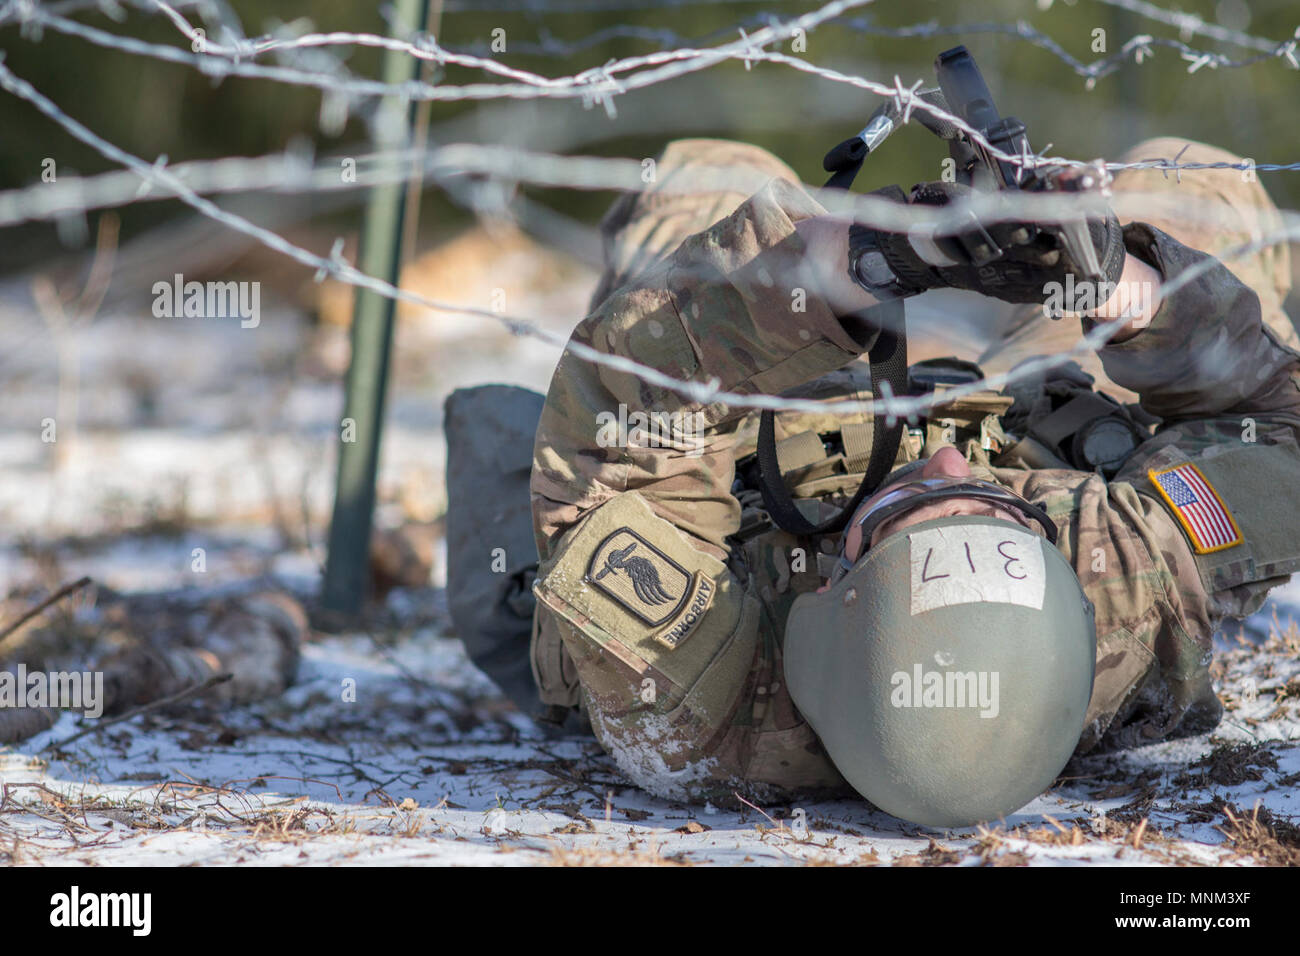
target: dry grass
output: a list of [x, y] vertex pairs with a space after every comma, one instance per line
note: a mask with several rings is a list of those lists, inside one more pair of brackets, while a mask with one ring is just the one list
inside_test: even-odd
[[965, 851], [948, 848], [931, 838], [927, 848], [917, 853], [903, 856], [895, 859], [891, 865], [900, 867], [913, 866], [940, 866], [955, 865], [961, 862], [965, 856]]
[[1229, 846], [1238, 857], [1246, 857], [1268, 866], [1300, 866], [1300, 827], [1288, 820], [1282, 820], [1268, 810], [1257, 805], [1250, 814], [1246, 814], [1228, 804], [1223, 807], [1224, 825], [1216, 827], [1227, 838]]

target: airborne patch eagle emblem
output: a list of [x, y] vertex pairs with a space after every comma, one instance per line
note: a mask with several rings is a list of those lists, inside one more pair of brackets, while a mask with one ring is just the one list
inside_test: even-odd
[[594, 550], [587, 569], [585, 579], [652, 628], [662, 628], [654, 638], [672, 649], [677, 647], [691, 632], [711, 603], [716, 587], [711, 579], [697, 572], [693, 575], [631, 529], [624, 526], [609, 535]]

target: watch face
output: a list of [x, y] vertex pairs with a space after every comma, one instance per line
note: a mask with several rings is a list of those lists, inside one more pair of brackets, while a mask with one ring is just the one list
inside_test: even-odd
[[888, 286], [896, 281], [896, 276], [890, 268], [881, 253], [877, 250], [869, 250], [857, 258], [855, 266], [858, 274], [863, 282], [871, 286]]

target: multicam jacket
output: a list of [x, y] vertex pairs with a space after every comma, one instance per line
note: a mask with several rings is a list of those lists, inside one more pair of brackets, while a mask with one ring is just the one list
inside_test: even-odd
[[[775, 529], [752, 534], [753, 496], [737, 480], [736, 462], [753, 449], [756, 415], [745, 409], [695, 403], [627, 372], [593, 364], [566, 350], [553, 376], [537, 435], [531, 489], [539, 556], [533, 662], [543, 701], [586, 709], [598, 738], [633, 782], [665, 797], [715, 800], [734, 791], [768, 799], [809, 791], [840, 791], [847, 787], [787, 694], [782, 667], [783, 627], [794, 596], [821, 585], [824, 556], [839, 552], [839, 538], [801, 539]], [[1108, 382], [1139, 394], [1142, 409], [1162, 422], [1113, 477], [1067, 468], [1032, 468], [1005, 448], [995, 413], [967, 432], [931, 428], [926, 445], [905, 441], [898, 463], [922, 457], [942, 438], [957, 439], [977, 475], [997, 481], [1046, 509], [1058, 526], [1058, 543], [1096, 608], [1096, 679], [1078, 750], [1131, 745], [1213, 728], [1222, 713], [1210, 681], [1211, 637], [1220, 619], [1255, 612], [1267, 592], [1300, 566], [1300, 355], [1281, 341], [1288, 332], [1261, 320], [1260, 298], [1221, 264], [1147, 223], [1126, 226], [1125, 245], [1169, 279], [1202, 262], [1211, 267], [1167, 297], [1148, 329], [1099, 353]], [[634, 240], [610, 243], [610, 268], [593, 313], [576, 328], [571, 341], [688, 379], [747, 394], [863, 395], [865, 342], [812, 294], [796, 312], [791, 291], [777, 281], [779, 259], [802, 254], [795, 223], [825, 213], [783, 164], [753, 148], [716, 141], [674, 142], [660, 161], [660, 184], [683, 181], [702, 161], [748, 165], [749, 174], [703, 195], [673, 195], [667, 189], [621, 200], [604, 222], [608, 233]], [[800, 473], [786, 477], [818, 508], [852, 491], [867, 456], [858, 442], [871, 419], [779, 415], [778, 434]], [[1231, 526], [1217, 540], [1198, 527], [1181, 496], [1184, 480], [1212, 489]], [[830, 469], [798, 454], [808, 435], [841, 429], [844, 446]]]

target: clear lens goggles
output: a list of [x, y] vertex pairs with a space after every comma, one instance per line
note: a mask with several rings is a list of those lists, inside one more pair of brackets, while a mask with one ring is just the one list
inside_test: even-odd
[[[861, 529], [862, 551], [853, 562], [848, 559], [842, 547], [838, 563], [831, 576], [830, 583], [835, 584], [869, 551], [873, 534], [887, 522], [905, 512], [925, 504], [952, 498], [973, 498], [997, 505], [1026, 528], [1032, 528], [1035, 521], [1041, 527], [1045, 537], [1055, 546], [1057, 538], [1056, 526], [1044, 510], [1000, 485], [974, 478], [939, 477], [906, 482], [882, 492], [874, 501], [870, 500], [853, 524]], [[842, 541], [847, 541], [847, 530]]]

